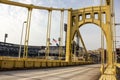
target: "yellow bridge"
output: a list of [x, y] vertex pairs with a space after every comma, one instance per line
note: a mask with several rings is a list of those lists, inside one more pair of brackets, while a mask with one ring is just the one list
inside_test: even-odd
[[[106, 56], [107, 54], [106, 65], [105, 62], [104, 53], [104, 49], [101, 50], [101, 57], [102, 55], [101, 62], [101, 67], [100, 72], [101, 70], [101, 76], [99, 80], [116, 80], [116, 74], [117, 70], [116, 67], [120, 67], [120, 64], [116, 62], [115, 46], [114, 42], [115, 38], [113, 36], [115, 35], [114, 26], [114, 17], [113, 0], [106, 0], [106, 5], [87, 7], [88, 8], [77, 9], [75, 10], [71, 8], [70, 9], [46, 7], [33, 5], [31, 4], [25, 4], [11, 1], [7, 0], [0, 0], [0, 3], [8, 5], [23, 7], [28, 9], [28, 13], [26, 25], [26, 30], [24, 46], [24, 53], [22, 59], [19, 54], [19, 58], [3, 57], [1, 55], [0, 60], [0, 68], [1, 70], [8, 69], [13, 69], [32, 68], [49, 67], [66, 66], [73, 65], [90, 64], [95, 63], [89, 58], [88, 54], [86, 54], [86, 58], [83, 60], [76, 60], [76, 61], [72, 59], [73, 54], [72, 49], [74, 43], [74, 39], [75, 35], [78, 35], [78, 37], [80, 40], [81, 41], [86, 53], [87, 53], [87, 49], [86, 48], [80, 32], [79, 30], [82, 26], [83, 25], [88, 23], [92, 23], [99, 26], [106, 39], [107, 52]], [[46, 47], [46, 51], [45, 59], [29, 58], [28, 57], [28, 47], [30, 28], [31, 18], [33, 9], [46, 10], [48, 11], [48, 24], [47, 28]], [[48, 58], [50, 51], [50, 41], [51, 23], [51, 19], [52, 11], [61, 11], [60, 30], [61, 28], [60, 35], [60, 40], [59, 38], [60, 44], [59, 53], [61, 53], [62, 49], [63, 33], [62, 31], [63, 27], [64, 11], [67, 11], [68, 13], [68, 19], [66, 37], [66, 47], [65, 60], [60, 60], [62, 59], [56, 60], [49, 60]], [[103, 35], [102, 37], [102, 41], [101, 43], [103, 49], [104, 44], [103, 39], [104, 41]], [[97, 16], [97, 17], [94, 16], [98, 15]], [[106, 18], [105, 19], [105, 20], [102, 19]], [[58, 55], [61, 56], [61, 54]], [[103, 16], [104, 15], [106, 16]]]

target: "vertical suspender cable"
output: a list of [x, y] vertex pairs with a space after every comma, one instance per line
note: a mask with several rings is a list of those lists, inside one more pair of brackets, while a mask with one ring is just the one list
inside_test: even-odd
[[114, 67], [114, 64], [113, 63], [117, 61], [115, 59], [115, 55], [116, 53], [115, 54], [116, 44], [116, 36], [114, 35], [116, 35], [115, 31], [116, 33], [115, 26], [115, 22], [114, 24], [115, 20], [115, 19], [114, 15], [115, 17], [114, 9], [114, 0], [110, 0], [110, 18], [111, 16], [110, 21], [110, 26], [111, 32], [112, 36], [111, 34], [112, 42], [112, 52], [113, 50], [112, 55], [112, 64]]
[[103, 0], [101, 0], [100, 3], [100, 21], [101, 33], [101, 63], [102, 73], [103, 75], [104, 69], [104, 34], [102, 29], [103, 27], [102, 22], [103, 24], [102, 20], [103, 21], [102, 8]]
[[23, 57], [26, 58], [28, 57], [28, 43], [29, 39], [30, 29], [31, 18], [32, 12], [32, 8], [28, 8], [28, 14], [26, 27], [26, 32], [25, 37], [24, 48], [24, 52]]
[[51, 20], [52, 14], [52, 10], [49, 10], [48, 17], [47, 32], [46, 43], [46, 51], [45, 49], [46, 53], [45, 55], [46, 61], [48, 59], [50, 51], [50, 38], [51, 26]]
[[113, 52], [114, 50], [113, 55], [114, 53], [113, 58], [114, 56], [113, 60], [113, 63], [117, 61], [116, 58], [116, 33], [115, 20], [115, 15], [114, 4], [114, 0], [111, 0], [111, 22], [113, 34], [112, 36], [113, 38]]
[[60, 40], [59, 49], [59, 60], [61, 60], [61, 55], [63, 52], [63, 47], [62, 49], [63, 43], [63, 29], [64, 17], [64, 10], [61, 10], [61, 14], [60, 27], [60, 35], [59, 42]]
[[114, 1], [112, 0], [113, 2], [112, 1], [113, 5], [113, 22], [114, 34], [115, 38], [114, 36], [115, 45], [114, 50], [115, 48], [115, 63], [117, 63], [117, 59], [116, 46], [116, 32], [115, 19], [115, 14], [114, 5]]

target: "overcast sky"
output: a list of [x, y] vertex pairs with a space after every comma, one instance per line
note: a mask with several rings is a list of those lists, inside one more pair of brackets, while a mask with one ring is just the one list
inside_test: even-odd
[[[20, 44], [20, 37], [23, 24], [24, 20], [25, 22], [27, 18], [27, 9], [25, 8], [18, 7], [1, 4], [0, 5], [0, 41], [3, 41], [4, 39], [4, 34], [7, 33], [8, 35], [7, 42], [12, 43]], [[30, 39], [29, 43], [30, 45], [34, 45], [41, 46], [46, 44], [46, 31], [47, 25], [48, 11], [42, 10], [33, 10], [32, 15], [31, 27], [30, 32]], [[28, 4], [32, 4], [40, 6], [54, 7], [59, 8], [71, 8], [76, 9], [85, 7], [94, 6], [100, 5], [100, 0], [64, 0], [13, 0], [11, 1], [15, 1]], [[80, 28], [81, 33], [86, 45], [87, 49], [96, 49], [100, 48], [100, 28], [93, 24], [86, 24], [85, 26], [84, 24], [82, 28]], [[59, 36], [60, 20], [60, 12], [58, 11], [53, 11], [52, 16], [52, 25], [51, 34], [51, 41], [52, 45], [56, 45], [55, 44], [52, 40], [54, 37], [57, 41]], [[120, 23], [120, 10], [118, 5], [120, 5], [120, 0], [115, 0], [115, 7], [116, 23]], [[67, 12], [65, 12], [64, 17], [64, 23], [67, 23]], [[117, 26], [117, 36], [120, 36], [120, 27], [118, 28]], [[23, 37], [23, 44], [24, 42], [24, 35]], [[120, 38], [118, 38], [116, 39], [120, 41]], [[117, 44], [120, 45], [120, 43]], [[25, 24], [24, 25], [25, 27]]]

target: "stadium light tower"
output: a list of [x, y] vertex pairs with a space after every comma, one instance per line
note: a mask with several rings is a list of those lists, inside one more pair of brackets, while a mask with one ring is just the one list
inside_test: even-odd
[[6, 32], [4, 38], [4, 43], [6, 43], [6, 38], [7, 40], [8, 35]]
[[19, 48], [19, 59], [21, 55], [21, 51], [22, 41], [24, 28], [24, 24], [28, 22], [24, 21], [23, 24], [21, 34], [21, 38]]

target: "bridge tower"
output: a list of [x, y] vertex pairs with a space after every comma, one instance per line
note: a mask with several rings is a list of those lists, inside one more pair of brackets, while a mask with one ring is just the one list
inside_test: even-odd
[[[110, 15], [110, 9], [109, 11], [110, 7], [109, 6], [105, 6], [99, 7], [101, 6], [95, 6], [97, 7], [92, 7], [86, 8], [75, 10], [70, 9], [68, 13], [70, 14], [68, 14], [69, 18], [68, 16], [68, 21], [67, 36], [67, 47], [66, 51], [67, 55], [69, 55], [70, 55], [71, 51], [71, 47], [72, 41], [76, 32], [78, 32], [79, 28], [83, 25], [85, 24], [92, 23], [98, 25], [103, 31], [106, 38], [107, 46], [107, 51], [109, 56], [107, 62], [108, 60], [108, 64], [113, 64], [112, 57], [113, 42], [112, 33], [112, 29], [110, 23], [110, 17], [109, 13]], [[100, 16], [104, 14], [105, 16], [106, 14], [106, 21], [101, 23], [100, 18], [101, 20]], [[67, 57], [66, 60], [67, 61], [71, 60], [70, 59], [70, 56]], [[97, 17], [99, 18], [95, 19], [95, 15], [99, 15]], [[87, 16], [90, 16], [90, 18], [87, 18]], [[80, 17], [82, 18], [80, 21]]]
[[[98, 6], [90, 7], [79, 9], [73, 10], [72, 8], [68, 10], [68, 23], [67, 32], [66, 53], [66, 61], [71, 62], [71, 57], [72, 51], [71, 47], [73, 40], [74, 37], [77, 32], [79, 32], [80, 35], [79, 28], [80, 28], [85, 24], [92, 23], [99, 26], [103, 32], [106, 39], [107, 55], [107, 60], [106, 65], [102, 65], [101, 68], [101, 75], [102, 73], [100, 80], [116, 80], [116, 70], [114, 54], [114, 42], [113, 35], [114, 35], [113, 28], [113, 18], [112, 20], [113, 14], [113, 2], [112, 0], [110, 1], [111, 0], [106, 0], [106, 5], [104, 6]], [[104, 21], [103, 19], [104, 17]]]

